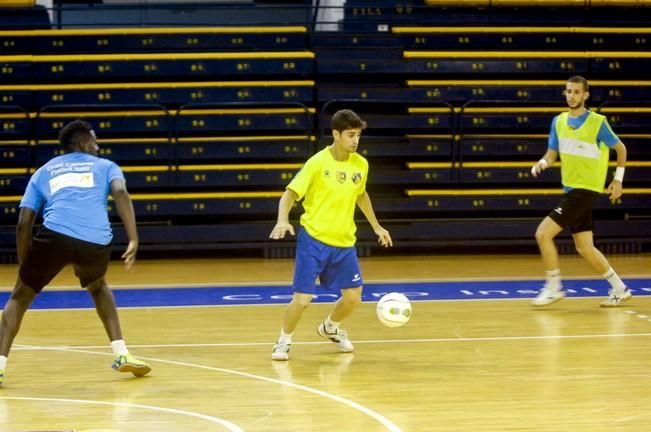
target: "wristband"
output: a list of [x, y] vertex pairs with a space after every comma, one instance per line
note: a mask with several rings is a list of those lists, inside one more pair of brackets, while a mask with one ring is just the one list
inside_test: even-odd
[[617, 167], [615, 171], [614, 178], [614, 180], [616, 180], [620, 182], [624, 182], [623, 181], [625, 170], [625, 168], [623, 167]]

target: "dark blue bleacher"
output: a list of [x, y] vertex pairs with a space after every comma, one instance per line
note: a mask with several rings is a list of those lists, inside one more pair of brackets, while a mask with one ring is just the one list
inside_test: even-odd
[[0, 105], [18, 105], [27, 109], [38, 109], [47, 105], [76, 104], [160, 104], [172, 109], [190, 102], [197, 103], [207, 102], [222, 103], [235, 101], [248, 102], [262, 102], [291, 101], [309, 103], [313, 100], [313, 81], [305, 80], [266, 82], [238, 81], [147, 83], [94, 84], [32, 85], [21, 84], [0, 86]]
[[[370, 160], [369, 188], [379, 217], [391, 229], [398, 244], [432, 244], [448, 241], [493, 244], [503, 238], [511, 244], [532, 244], [534, 224], [560, 199], [559, 174], [555, 167], [536, 180], [529, 173], [530, 164], [544, 154], [550, 119], [565, 109], [561, 92], [568, 75], [586, 74], [593, 84], [591, 102], [594, 109], [601, 110], [630, 149], [625, 196], [614, 205], [602, 199], [596, 213], [598, 225], [608, 225], [608, 238], [632, 238], [632, 222], [609, 224], [632, 216], [638, 230], [649, 213], [648, 161], [651, 156], [648, 132], [648, 83], [644, 81], [648, 31], [599, 26], [609, 17], [593, 9], [583, 14], [562, 14], [572, 9], [536, 9], [535, 18], [526, 8], [483, 11], [457, 7], [424, 9], [422, 1], [399, 5], [385, 0], [374, 2], [347, 1], [343, 33], [257, 32], [226, 33], [204, 29], [142, 29], [22, 35], [0, 33], [0, 47], [7, 41], [0, 63], [0, 104], [24, 106], [31, 119], [8, 118], [9, 111], [0, 111], [0, 138], [15, 155], [2, 161], [1, 168], [35, 167], [59, 152], [53, 142], [58, 127], [79, 114], [64, 105], [89, 103], [96, 105], [82, 113], [97, 126], [102, 154], [121, 163], [129, 183], [147, 247], [163, 247], [160, 237], [178, 246], [190, 237], [201, 247], [236, 247], [237, 242], [260, 247], [274, 220], [279, 194], [305, 159], [330, 141], [327, 123], [337, 107], [352, 107], [370, 124], [361, 141], [360, 152]], [[3, 224], [15, 222], [15, 205], [27, 176], [0, 170], [0, 184], [7, 187], [0, 206]], [[120, 113], [109, 106], [127, 103], [162, 105], [143, 114], [144, 107]], [[374, 242], [372, 233], [361, 223], [361, 245]], [[628, 16], [628, 24], [643, 20], [649, 11], [641, 11], [638, 17]], [[445, 25], [425, 31], [414, 26]], [[415, 27], [401, 31], [396, 25]]]
[[45, 30], [28, 32], [12, 31], [0, 31], [0, 52], [4, 54], [53, 54], [141, 53], [144, 49], [148, 52], [237, 51], [259, 50], [280, 51], [305, 49], [307, 45], [307, 30], [304, 26], [262, 27], [247, 27], [240, 27], [149, 28], [133, 29], [110, 29]]

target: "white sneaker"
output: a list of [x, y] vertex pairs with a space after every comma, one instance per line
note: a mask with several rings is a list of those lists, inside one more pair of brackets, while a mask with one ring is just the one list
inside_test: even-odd
[[544, 306], [549, 305], [561, 300], [565, 297], [565, 293], [559, 288], [555, 289], [553, 288], [549, 288], [545, 285], [541, 290], [537, 297], [531, 300], [531, 305], [536, 306]]
[[341, 329], [337, 328], [334, 333], [331, 333], [326, 330], [325, 324], [323, 321], [319, 326], [317, 330], [318, 334], [323, 337], [328, 339], [333, 342], [337, 344], [340, 351], [345, 352], [353, 352], [354, 348], [353, 344], [349, 341], [346, 331]]
[[287, 361], [289, 357], [289, 352], [291, 347], [291, 343], [282, 342], [279, 340], [274, 346], [272, 352], [272, 360], [283, 361]]
[[613, 289], [610, 290], [608, 299], [604, 301], [599, 305], [602, 307], [615, 307], [619, 306], [625, 302], [632, 297], [632, 293], [628, 287], [624, 287], [626, 288], [620, 292]]

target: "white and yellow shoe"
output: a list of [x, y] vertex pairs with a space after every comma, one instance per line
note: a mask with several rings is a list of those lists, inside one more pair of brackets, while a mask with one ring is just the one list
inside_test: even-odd
[[613, 289], [610, 290], [608, 299], [604, 301], [599, 305], [602, 307], [616, 307], [621, 305], [632, 297], [632, 293], [628, 287], [624, 287], [626, 288], [622, 291], [617, 291]]
[[546, 306], [554, 303], [561, 300], [565, 297], [565, 293], [560, 288], [556, 289], [545, 286], [540, 292], [530, 303], [534, 306]]
[[127, 353], [128, 354], [119, 355], [116, 357], [112, 365], [113, 369], [119, 372], [130, 372], [134, 375], [138, 377], [145, 375], [151, 371], [151, 367], [145, 362]]
[[282, 342], [279, 340], [274, 346], [272, 352], [272, 360], [281, 361], [287, 361], [289, 358], [289, 352], [291, 347], [291, 343]]
[[325, 324], [325, 322], [322, 322], [317, 329], [317, 333], [321, 336], [328, 339], [332, 342], [336, 344], [341, 352], [353, 352], [354, 348], [353, 344], [351, 343], [349, 339], [346, 331], [338, 328], [332, 333], [327, 331]]

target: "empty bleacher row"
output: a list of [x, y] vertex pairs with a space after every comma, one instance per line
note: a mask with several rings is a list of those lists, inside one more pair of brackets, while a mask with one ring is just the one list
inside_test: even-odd
[[[103, 155], [127, 163], [124, 168], [130, 183], [136, 191], [154, 189], [158, 191], [210, 188], [223, 191], [281, 190], [299, 168], [302, 161], [317, 149], [310, 136], [297, 134], [312, 129], [310, 110], [287, 108], [282, 109], [189, 109], [185, 111], [112, 111], [79, 113], [61, 112], [27, 116], [20, 124], [25, 130], [16, 127], [15, 119], [1, 119], [3, 129], [12, 129], [19, 135], [34, 127], [52, 135], [68, 120], [77, 117], [98, 118], [98, 135], [133, 135], [146, 129], [150, 137], [138, 139], [101, 139]], [[365, 156], [378, 161], [369, 188], [382, 187], [385, 193], [409, 190], [414, 186], [443, 185], [456, 190], [459, 197], [468, 196], [457, 191], [467, 186], [490, 188], [497, 185], [540, 186], [559, 183], [558, 173], [553, 170], [542, 179], [531, 179], [529, 175], [530, 161], [541, 155], [546, 147], [544, 134], [523, 135], [523, 131], [544, 132], [548, 127], [550, 118], [559, 107], [465, 107], [461, 108], [409, 107], [406, 114], [364, 114], [375, 131], [410, 132], [403, 141], [399, 136], [379, 138], [368, 137], [360, 150]], [[651, 108], [604, 107], [601, 111], [609, 117], [611, 123], [620, 130], [622, 139], [629, 143], [629, 182], [633, 185], [646, 182], [648, 146], [638, 145], [648, 140], [646, 135], [625, 132], [641, 130], [648, 124]], [[23, 187], [30, 170], [5, 157], [6, 171], [0, 171], [4, 175], [2, 186], [5, 191], [16, 191]], [[35, 164], [31, 170], [61, 151], [50, 138], [31, 145], [24, 143], [3, 148], [19, 148], [34, 152]], [[260, 129], [264, 132], [284, 130], [296, 135], [250, 135]], [[233, 134], [240, 130], [241, 136], [209, 136], [218, 131]], [[413, 133], [420, 130], [440, 130], [439, 135]], [[275, 143], [273, 154], [261, 154], [264, 148]], [[407, 153], [401, 154], [396, 148], [406, 145]], [[223, 160], [229, 163], [215, 164], [213, 160]], [[508, 135], [515, 128], [519, 134]], [[503, 161], [505, 157], [519, 162]], [[252, 163], [242, 164], [248, 158]]]
[[224, 103], [236, 101], [270, 103], [282, 101], [312, 103], [313, 97], [314, 81], [305, 80], [229, 81], [156, 82], [140, 83], [70, 84], [32, 84], [0, 85], [0, 105], [17, 105], [26, 109], [39, 109], [48, 105], [93, 104], [159, 104], [171, 108], [185, 105], [189, 103]]
[[307, 48], [307, 28], [303, 26], [237, 26], [225, 27], [214, 27], [131, 28], [127, 29], [114, 28], [59, 30], [35, 30], [31, 31], [9, 30], [0, 31], [0, 46], [5, 54], [75, 54], [126, 53], [196, 51], [303, 50]]
[[459, 1], [441, 0], [412, 0], [408, 2], [392, 0], [346, 0], [344, 11], [343, 30], [348, 31], [387, 31], [393, 27], [412, 26], [496, 26], [512, 26], [517, 25], [533, 27], [556, 26], [610, 27], [621, 26], [643, 26], [648, 24], [651, 13], [648, 0], [611, 1], [605, 0], [542, 0], [538, 1], [522, 0], [463, 0]]
[[[532, 241], [531, 226], [560, 199], [559, 167], [552, 167], [542, 178], [533, 179], [528, 169], [545, 151], [551, 117], [564, 110], [562, 92], [566, 77], [581, 73], [591, 79], [591, 107], [605, 115], [629, 149], [625, 196], [613, 204], [603, 197], [596, 213], [599, 223], [627, 220], [611, 227], [610, 238], [630, 237], [650, 216], [651, 176], [649, 81], [645, 81], [651, 30], [641, 26], [621, 27], [585, 25], [575, 22], [552, 22], [537, 26], [425, 27], [412, 16], [400, 26], [389, 26], [390, 32], [345, 31], [340, 33], [309, 32], [305, 27], [253, 27], [0, 31], [0, 224], [12, 224], [16, 217], [16, 206], [30, 173], [60, 151], [55, 142], [56, 132], [68, 121], [81, 116], [96, 127], [102, 155], [121, 164], [151, 248], [192, 237], [205, 247], [237, 247], [237, 241], [255, 245], [257, 235], [271, 227], [281, 191], [308, 157], [329, 142], [328, 118], [337, 108], [351, 107], [369, 123], [359, 151], [372, 163], [368, 186], [376, 211], [402, 242], [431, 242], [438, 223], [458, 227], [449, 235], [460, 241], [478, 242], [485, 237]], [[513, 222], [518, 235], [505, 233], [506, 229], [483, 233], [474, 229], [489, 222], [500, 225], [503, 217]], [[361, 240], [372, 241], [372, 234], [362, 226]], [[170, 228], [168, 236], [161, 236], [159, 224]], [[216, 233], [228, 239], [221, 245]], [[208, 223], [210, 233], [200, 233]]]

